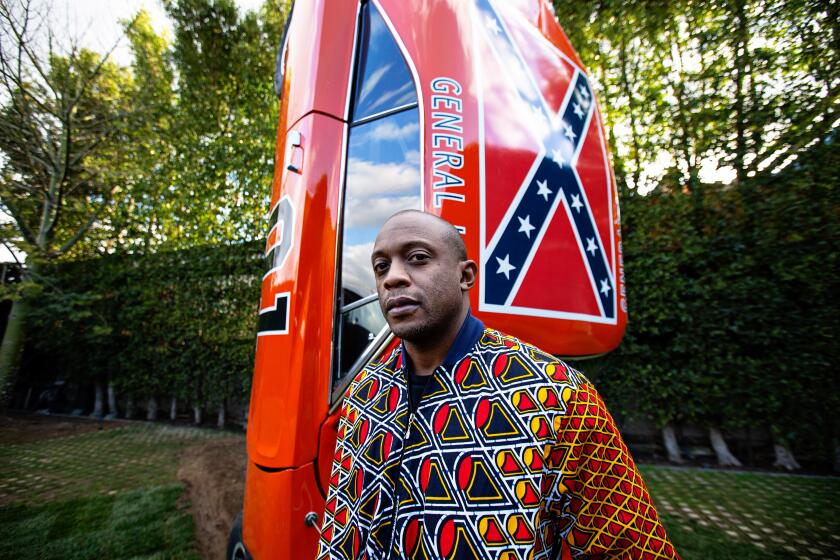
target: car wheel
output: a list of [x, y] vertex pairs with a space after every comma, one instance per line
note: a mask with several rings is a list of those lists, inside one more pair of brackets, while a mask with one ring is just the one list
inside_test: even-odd
[[240, 512], [236, 517], [233, 523], [230, 533], [228, 541], [226, 558], [229, 560], [252, 560], [252, 559], [245, 546], [242, 537], [242, 513]]

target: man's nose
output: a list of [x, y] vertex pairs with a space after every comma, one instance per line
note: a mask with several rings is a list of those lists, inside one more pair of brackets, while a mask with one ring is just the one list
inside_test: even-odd
[[410, 284], [410, 280], [403, 262], [395, 259], [391, 262], [383, 282], [385, 289], [391, 289]]

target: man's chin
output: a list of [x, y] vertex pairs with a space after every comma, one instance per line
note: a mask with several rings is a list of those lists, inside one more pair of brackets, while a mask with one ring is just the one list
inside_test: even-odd
[[405, 321], [392, 320], [388, 322], [391, 330], [395, 336], [409, 342], [414, 342], [426, 338], [428, 329], [426, 324], [418, 321], [405, 320]]

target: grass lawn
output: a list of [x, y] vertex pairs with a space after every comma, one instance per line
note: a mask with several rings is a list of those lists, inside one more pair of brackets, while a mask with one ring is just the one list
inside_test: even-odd
[[673, 543], [684, 559], [752, 560], [840, 558], [840, 478], [653, 466], [642, 466], [641, 470]]
[[[104, 559], [198, 559], [193, 524], [176, 477], [179, 453], [186, 446], [231, 434], [216, 431], [166, 425], [137, 423], [84, 433], [61, 435], [33, 441], [6, 440], [0, 428], [0, 560], [23, 558], [83, 560]], [[713, 560], [840, 559], [840, 478], [739, 472], [660, 466], [640, 467], [674, 545], [685, 560]]]
[[40, 505], [13, 504], [0, 509], [0, 558], [9, 559], [25, 557], [44, 560], [131, 559], [199, 559], [193, 544], [193, 522], [190, 513], [177, 503], [183, 490], [178, 484], [123, 492], [113, 495], [68, 499]]
[[0, 560], [24, 558], [75, 560], [112, 559], [198, 559], [192, 517], [183, 498], [184, 490], [177, 480], [178, 456], [183, 447], [230, 434], [210, 430], [140, 423], [112, 426], [105, 430], [17, 443], [4, 441], [0, 448]]

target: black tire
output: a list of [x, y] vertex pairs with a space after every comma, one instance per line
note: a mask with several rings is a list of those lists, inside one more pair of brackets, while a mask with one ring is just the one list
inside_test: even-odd
[[248, 552], [244, 544], [242, 537], [242, 512], [240, 512], [234, 520], [230, 533], [228, 541], [226, 558], [229, 560], [252, 560], [251, 556]]

